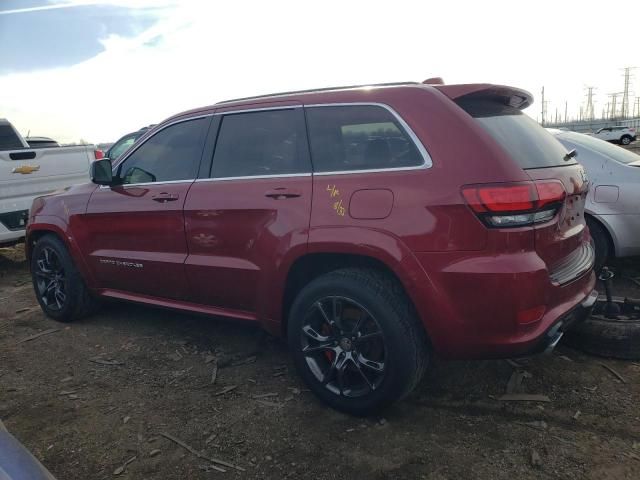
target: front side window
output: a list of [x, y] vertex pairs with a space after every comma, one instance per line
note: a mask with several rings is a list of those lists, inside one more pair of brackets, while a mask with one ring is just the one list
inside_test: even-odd
[[424, 160], [414, 143], [391, 112], [382, 107], [370, 105], [355, 105], [351, 106], [326, 106], [306, 108], [306, 113], [312, 157], [315, 172], [324, 172], [411, 167], [422, 165]]
[[284, 109], [232, 114], [225, 115], [222, 120], [215, 149], [213, 160], [212, 177], [221, 178], [292, 174], [310, 172], [305, 133], [300, 111], [296, 109]]
[[166, 127], [148, 139], [123, 162], [118, 169], [118, 178], [122, 184], [130, 184], [190, 180], [196, 177], [204, 145], [210, 118], [202, 118], [182, 122]]

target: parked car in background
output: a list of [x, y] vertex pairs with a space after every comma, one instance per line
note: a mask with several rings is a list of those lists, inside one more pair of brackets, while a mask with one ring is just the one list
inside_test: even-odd
[[548, 132], [521, 111], [533, 101], [529, 93], [515, 88], [489, 85], [445, 85], [395, 84], [362, 88], [349, 87], [281, 94], [226, 102], [177, 115], [163, 122], [113, 163], [103, 160], [92, 164], [93, 182], [33, 201], [26, 248], [36, 296], [46, 316], [62, 321], [73, 321], [95, 309], [95, 297], [112, 298], [244, 320], [286, 337], [299, 373], [315, 393], [334, 408], [357, 414], [367, 414], [406, 396], [416, 386], [434, 353], [447, 358], [500, 358], [552, 350], [571, 323], [584, 319], [595, 301], [594, 253], [583, 216], [587, 186], [583, 169]]
[[153, 124], [136, 131], [125, 135], [119, 139], [113, 144], [110, 147], [106, 152], [105, 157], [109, 159], [113, 162], [115, 161], [125, 152], [141, 137], [150, 129], [155, 125]]
[[637, 139], [636, 129], [622, 126], [616, 126], [612, 127], [601, 128], [591, 135], [598, 139], [614, 143], [619, 143], [625, 145], [629, 144]]
[[97, 158], [102, 158], [102, 152], [96, 151], [92, 145], [72, 146], [31, 146], [7, 120], [0, 118], [0, 247], [14, 244], [24, 237], [29, 209], [35, 197], [79, 183], [89, 181], [89, 164]]
[[585, 168], [591, 184], [585, 207], [585, 215], [596, 248], [597, 268], [601, 268], [609, 257], [623, 257], [640, 255], [640, 156], [625, 149], [590, 136], [575, 132], [548, 129], [569, 151], [575, 149], [578, 154], [577, 159]]
[[43, 137], [39, 136], [40, 137], [26, 137], [25, 139], [30, 148], [41, 148], [60, 147], [59, 143], [52, 139], [47, 137]]

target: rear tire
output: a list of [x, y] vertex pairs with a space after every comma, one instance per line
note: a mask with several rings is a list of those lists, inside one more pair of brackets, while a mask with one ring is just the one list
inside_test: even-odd
[[586, 222], [591, 234], [591, 236], [594, 242], [595, 250], [595, 261], [594, 268], [596, 272], [600, 271], [607, 261], [611, 253], [611, 246], [609, 234], [599, 222], [588, 216], [586, 218]]
[[91, 295], [75, 265], [64, 243], [56, 236], [52, 234], [46, 234], [35, 243], [31, 259], [31, 265], [32, 281], [37, 299], [44, 313], [52, 319], [63, 322], [71, 322], [79, 319], [93, 312], [99, 304]]
[[349, 268], [331, 272], [318, 277], [302, 289], [291, 307], [288, 324], [288, 340], [297, 370], [312, 391], [334, 409], [360, 416], [376, 412], [407, 396], [417, 385], [428, 365], [429, 349], [425, 332], [411, 303], [400, 285], [394, 278], [372, 269]]
[[625, 135], [621, 137], [620, 142], [624, 145], [628, 145], [630, 144], [632, 139], [630, 136], [626, 135]]

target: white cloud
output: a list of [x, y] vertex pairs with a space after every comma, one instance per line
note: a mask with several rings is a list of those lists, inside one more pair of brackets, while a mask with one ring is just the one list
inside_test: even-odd
[[[584, 84], [599, 85], [598, 114], [606, 93], [622, 89], [621, 67], [629, 61], [629, 50], [619, 46], [634, 45], [634, 30], [606, 20], [607, 12], [623, 11], [629, 3], [609, 2], [604, 13], [601, 1], [563, 2], [540, 1], [518, 2], [422, 2], [332, 1], [211, 2], [191, 0], [177, 3], [163, 2], [159, 23], [135, 38], [110, 37], [103, 40], [106, 50], [96, 57], [68, 68], [0, 76], [0, 91], [12, 93], [0, 101], [0, 116], [8, 116], [24, 133], [29, 128], [34, 133], [72, 141], [82, 137], [95, 142], [113, 140], [127, 132], [184, 110], [232, 97], [311, 87], [404, 80], [420, 80], [432, 76], [442, 76], [447, 83], [487, 82], [508, 84], [530, 89], [538, 100], [529, 111], [534, 117], [539, 109], [539, 89], [545, 84], [552, 115], [556, 104], [563, 110], [565, 98], [575, 112], [583, 98]], [[155, 1], [139, 0], [137, 6], [158, 5]], [[110, 3], [132, 4], [123, 0]]]

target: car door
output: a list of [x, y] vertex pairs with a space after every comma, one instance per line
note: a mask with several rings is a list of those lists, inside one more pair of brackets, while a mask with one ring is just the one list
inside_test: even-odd
[[196, 178], [211, 117], [207, 116], [168, 124], [146, 140], [115, 167], [113, 186], [97, 188], [90, 198], [82, 226], [76, 229], [84, 235], [85, 256], [98, 287], [165, 298], [183, 299], [185, 295], [185, 283], [184, 262], [187, 255], [187, 246], [184, 229], [183, 207], [188, 191]]
[[229, 111], [219, 113], [219, 127], [213, 156], [211, 174], [197, 180], [188, 195], [185, 205], [186, 234], [189, 252], [185, 268], [192, 301], [211, 306], [243, 312], [258, 312], [261, 316], [269, 317], [269, 312], [260, 312], [260, 306], [273, 291], [279, 269], [297, 255], [306, 249], [312, 193], [311, 171], [303, 112], [301, 106], [275, 107], [261, 106], [260, 110], [239, 112]]

